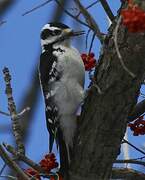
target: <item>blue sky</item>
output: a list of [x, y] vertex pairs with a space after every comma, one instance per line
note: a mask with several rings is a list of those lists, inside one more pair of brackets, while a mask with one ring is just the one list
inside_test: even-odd
[[[7, 99], [4, 92], [5, 87], [3, 79], [2, 70], [4, 66], [8, 67], [12, 75], [12, 83], [15, 101], [18, 107], [25, 93], [31, 84], [32, 78], [32, 72], [36, 65], [38, 61], [39, 54], [41, 53], [40, 44], [40, 31], [44, 24], [51, 21], [54, 8], [56, 7], [56, 4], [52, 2], [38, 10], [28, 15], [23, 17], [22, 15], [24, 12], [45, 1], [37, 0], [32, 0], [28, 1], [22, 0], [16, 3], [5, 15], [2, 19], [7, 20], [7, 23], [0, 27], [0, 100], [0, 110], [7, 112]], [[31, 133], [29, 134], [26, 151], [27, 155], [36, 161], [39, 161], [43, 155], [47, 153], [48, 145], [48, 134], [46, 128], [45, 121], [44, 106], [42, 97], [39, 97], [39, 101], [36, 112], [35, 112], [33, 124], [29, 128]], [[89, 10], [99, 25], [103, 33], [107, 32], [108, 25], [108, 21], [105, 13], [103, 9], [99, 3]], [[65, 14], [62, 22], [68, 24], [70, 27], [80, 29], [80, 28], [86, 30], [86, 28], [80, 26], [69, 17]], [[143, 146], [143, 137], [133, 137], [129, 131], [129, 140], [134, 143], [139, 147]], [[0, 142], [6, 142], [11, 143], [13, 138], [12, 139], [11, 134], [5, 133], [0, 133]], [[113, 11], [115, 15], [119, 7], [120, 1], [118, 0], [110, 0], [108, 1]], [[96, 38], [92, 51], [96, 54], [98, 58], [100, 45]], [[5, 125], [10, 123], [10, 119], [4, 116], [0, 115], [0, 122]], [[86, 51], [84, 40], [80, 48], [74, 40], [73, 44], [82, 52]], [[141, 154], [131, 149], [130, 154], [131, 158], [143, 156]], [[94, 1], [83, 0], [83, 2], [86, 6]], [[134, 166], [135, 168], [139, 167]]]

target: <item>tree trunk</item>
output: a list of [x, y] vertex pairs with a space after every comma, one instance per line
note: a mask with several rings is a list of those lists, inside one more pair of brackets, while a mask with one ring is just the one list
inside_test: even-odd
[[145, 73], [145, 33], [129, 33], [122, 25], [119, 27], [118, 38], [118, 44], [121, 55], [122, 53], [123, 60], [128, 69], [137, 76], [133, 79], [123, 68], [117, 55], [114, 43], [113, 36], [113, 32], [116, 26], [116, 22], [115, 20], [109, 30], [109, 32], [103, 46], [103, 53], [99, 59], [99, 64], [96, 68], [95, 75], [95, 82], [102, 92], [101, 95], [98, 91], [94, 86], [91, 86], [88, 96], [85, 100], [84, 104], [83, 109], [79, 123], [78, 134], [75, 142], [74, 153], [74, 157], [71, 163], [70, 170], [70, 180], [106, 180], [110, 177], [112, 169], [112, 165], [114, 161], [119, 153], [122, 139], [124, 136], [127, 124], [127, 118], [135, 105], [136, 105], [139, 92]]

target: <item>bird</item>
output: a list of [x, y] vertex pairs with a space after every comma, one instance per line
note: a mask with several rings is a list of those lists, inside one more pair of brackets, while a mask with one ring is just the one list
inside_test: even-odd
[[44, 25], [42, 29], [40, 34], [41, 44], [42, 51], [40, 56], [39, 71], [40, 86], [41, 86], [43, 97], [44, 97], [45, 107], [46, 123], [49, 134], [49, 153], [53, 152], [52, 151], [54, 142], [55, 141], [60, 153], [60, 162], [62, 169], [66, 169], [69, 165], [71, 160], [70, 149], [72, 149], [74, 142], [74, 138], [77, 126], [77, 121], [76, 114], [78, 109], [81, 105], [84, 99], [84, 92], [85, 72], [85, 68], [80, 54], [78, 50], [71, 45], [71, 40], [76, 36], [84, 35], [84, 31], [75, 31], [68, 26], [62, 23], [58, 22], [51, 22]]

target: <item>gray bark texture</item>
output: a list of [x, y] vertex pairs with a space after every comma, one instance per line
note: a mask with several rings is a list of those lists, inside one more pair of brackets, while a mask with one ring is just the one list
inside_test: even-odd
[[126, 28], [122, 24], [119, 28], [118, 35], [118, 46], [124, 62], [128, 69], [137, 76], [133, 79], [123, 68], [117, 55], [114, 43], [113, 37], [113, 33], [116, 26], [116, 19], [113, 23], [109, 29], [108, 34], [103, 46], [103, 52], [100, 56], [98, 65], [95, 72], [95, 82], [100, 88], [103, 94], [99, 94], [96, 87], [92, 86], [89, 92], [88, 96], [85, 101], [79, 123], [78, 131], [74, 147], [74, 155], [73, 159], [71, 163], [69, 174], [70, 175], [69, 180], [106, 180], [110, 179], [111, 174], [112, 170], [112, 165], [119, 153], [122, 139], [125, 133], [127, 124], [127, 119], [136, 104], [142, 81], [143, 83], [145, 72], [145, 33], [129, 33]]

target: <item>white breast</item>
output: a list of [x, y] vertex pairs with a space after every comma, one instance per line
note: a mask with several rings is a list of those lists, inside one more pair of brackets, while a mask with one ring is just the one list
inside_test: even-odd
[[55, 88], [56, 95], [55, 96], [55, 100], [59, 106], [60, 112], [63, 114], [74, 114], [78, 107], [81, 103], [83, 99], [84, 95], [83, 91], [85, 72], [84, 64], [83, 63], [79, 53], [75, 48], [70, 48], [62, 46], [61, 47], [54, 47], [56, 48], [60, 48], [65, 51], [64, 52], [54, 51], [54, 55], [57, 56], [58, 62], [57, 66], [57, 70], [62, 74], [60, 81], [55, 82], [54, 86]]
[[54, 84], [55, 96], [55, 101], [58, 106], [60, 118], [60, 125], [63, 130], [63, 133], [65, 141], [69, 146], [72, 146], [72, 142], [74, 135], [76, 127], [76, 113], [84, 98], [84, 90], [83, 90], [85, 74], [85, 68], [79, 53], [76, 49], [68, 47], [62, 46], [55, 46], [56, 49], [61, 48], [62, 51], [54, 51], [53, 55], [57, 56], [58, 61], [57, 65], [57, 69], [62, 75], [60, 80], [55, 82]]
[[[57, 67], [58, 71], [63, 72], [63, 74], [62, 78], [63, 78], [65, 82], [65, 80], [74, 79], [83, 86], [84, 84], [84, 78], [85, 70], [83, 62], [80, 56], [80, 53], [77, 51], [78, 50], [72, 47], [68, 47], [60, 46], [58, 47], [65, 51], [63, 52], [58, 51], [54, 51], [54, 53], [53, 54], [58, 57], [58, 63]], [[57, 46], [54, 48], [58, 48]]]

